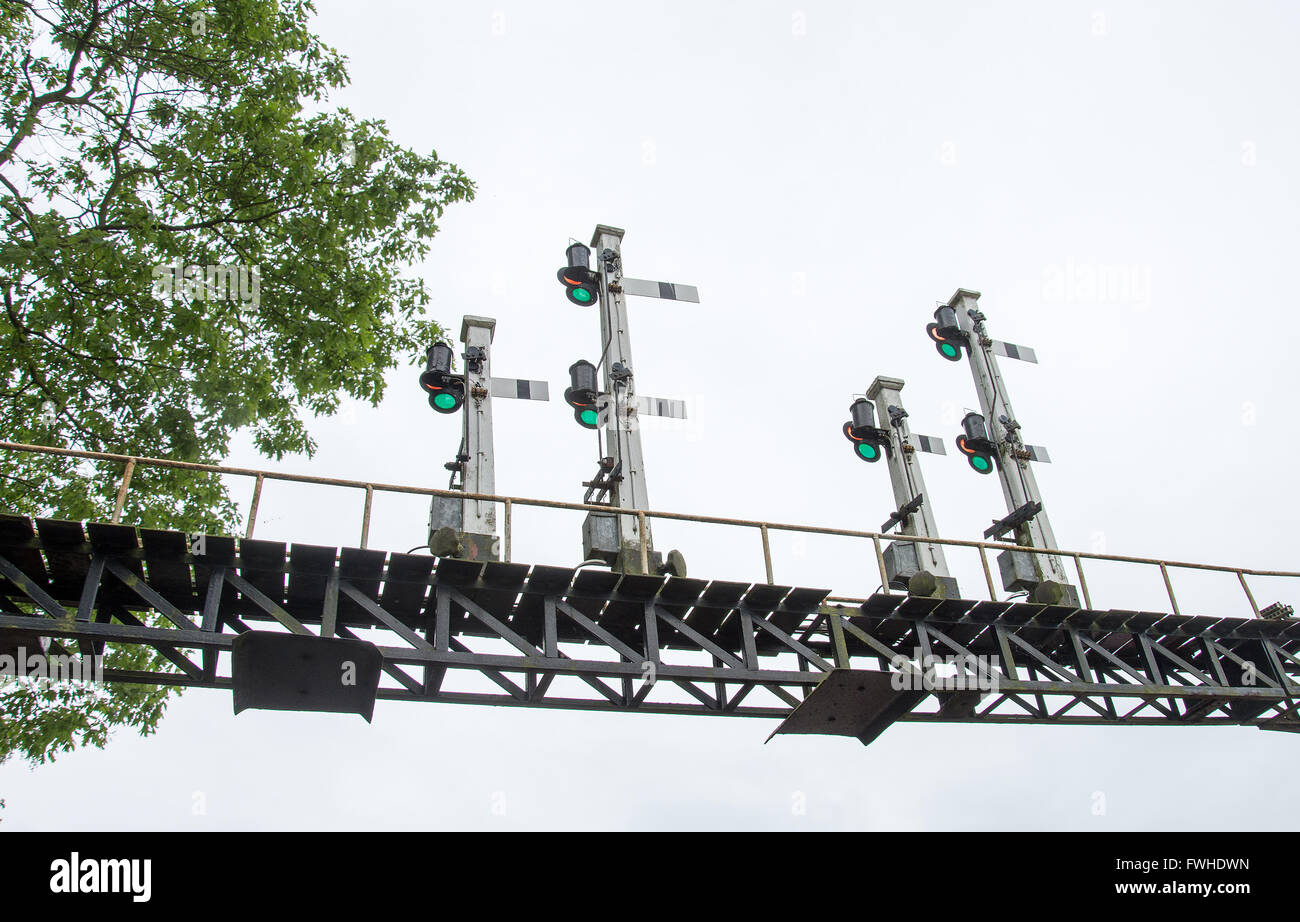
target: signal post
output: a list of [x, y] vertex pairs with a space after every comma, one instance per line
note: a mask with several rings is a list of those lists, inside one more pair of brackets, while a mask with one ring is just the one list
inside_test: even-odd
[[[449, 414], [464, 410], [460, 447], [456, 459], [445, 467], [452, 471], [453, 486], [465, 492], [490, 495], [496, 493], [492, 405], [493, 396], [545, 401], [549, 399], [547, 382], [492, 377], [491, 372], [491, 351], [496, 319], [466, 314], [459, 336], [464, 345], [464, 374], [451, 373], [452, 348], [444, 342], [435, 343], [428, 351], [426, 369], [420, 376], [421, 387], [429, 393], [429, 405], [440, 414]], [[488, 500], [434, 496], [430, 512], [428, 546], [433, 554], [475, 560], [499, 560], [501, 555], [495, 503]], [[456, 474], [460, 474], [460, 485], [454, 484]]]
[[[1012, 531], [1017, 544], [1038, 548], [1057, 547], [1030, 461], [1048, 459], [1041, 447], [1024, 445], [994, 353], [1036, 362], [1033, 351], [992, 340], [985, 329], [983, 313], [978, 310], [979, 292], [958, 288], [946, 306], [956, 317], [950, 317], [942, 307], [936, 314], [940, 335], [955, 322], [965, 343], [983, 418], [988, 428], [988, 444], [969, 450], [960, 444], [977, 470], [982, 447], [996, 451], [996, 468], [1009, 514], [985, 535], [998, 538], [999, 532]], [[1036, 602], [1079, 606], [1077, 589], [1070, 584], [1059, 555], [1007, 551], [997, 556], [1004, 588], [1027, 590]], [[977, 414], [968, 414], [963, 423], [966, 442], [976, 443], [980, 420]], [[939, 343], [941, 356], [951, 358], [943, 349], [944, 339], [931, 333]]]
[[[686, 418], [682, 402], [637, 396], [631, 349], [626, 300], [627, 294], [698, 303], [698, 293], [693, 287], [624, 277], [620, 252], [624, 229], [601, 224], [595, 228], [591, 241], [596, 263], [594, 271], [590, 266], [591, 250], [579, 243], [570, 244], [566, 252], [567, 266], [556, 272], [570, 302], [582, 306], [599, 304], [600, 312], [602, 392], [596, 391], [595, 365], [582, 359], [569, 367], [571, 385], [564, 394], [579, 425], [592, 430], [605, 426], [603, 459], [595, 482], [618, 513], [589, 512], [583, 527], [584, 558], [606, 561], [615, 571], [634, 574], [669, 572], [684, 577], [685, 564], [680, 552], [670, 552], [666, 565], [660, 552], [655, 552], [648, 522], [642, 535], [642, 519], [623, 511], [649, 509], [645, 467], [637, 418], [642, 414]], [[646, 554], [642, 564], [643, 541]]]
[[[901, 401], [902, 379], [877, 375], [865, 395], [876, 404], [877, 418], [887, 422], [891, 431], [890, 448], [886, 456], [897, 511], [885, 525], [899, 524], [901, 534], [923, 538], [939, 536], [917, 455], [918, 450], [942, 453], [942, 443], [925, 436], [912, 436]], [[928, 543], [895, 541], [885, 551], [887, 573], [896, 588], [906, 588], [912, 595], [951, 598], [959, 598], [958, 583], [950, 574], [942, 546]]]

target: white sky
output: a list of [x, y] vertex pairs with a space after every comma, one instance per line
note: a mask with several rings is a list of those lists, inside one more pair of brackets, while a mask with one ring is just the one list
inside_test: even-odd
[[[477, 201], [450, 209], [422, 272], [434, 295], [433, 315], [455, 333], [465, 312], [497, 317], [494, 373], [551, 381], [552, 404], [496, 401], [499, 492], [579, 501], [595, 462], [592, 440], [559, 399], [570, 362], [599, 355], [597, 314], [568, 304], [554, 276], [569, 236], [587, 241], [597, 222], [623, 227], [627, 274], [698, 285], [701, 305], [632, 299], [631, 330], [639, 391], [690, 400], [691, 422], [645, 427], [651, 505], [669, 510], [875, 530], [892, 508], [886, 466], [858, 463], [839, 430], [851, 399], [879, 373], [902, 377], [913, 431], [953, 440], [964, 408], [977, 406], [967, 367], [940, 361], [922, 331], [935, 305], [961, 287], [979, 290], [992, 336], [1036, 348], [1041, 364], [1001, 363], [1026, 440], [1049, 447], [1053, 461], [1036, 472], [1062, 547], [1296, 570], [1294, 477], [1297, 326], [1285, 320], [1298, 233], [1297, 7], [1282, 3], [901, 3], [405, 4], [320, 2], [319, 32], [350, 58], [351, 85], [335, 102], [386, 122], [395, 141], [455, 161], [480, 185]], [[1270, 781], [1299, 741], [1253, 729], [1141, 729], [897, 724], [867, 749], [846, 738], [783, 737], [762, 745], [775, 722], [379, 703], [373, 726], [348, 716], [247, 712], [234, 718], [228, 693], [194, 690], [175, 703], [155, 738], [119, 733], [105, 751], [79, 752], [33, 772], [15, 762], [0, 768], [4, 828], [504, 828], [981, 829], [1293, 828], [1300, 819], [1300, 795]], [[459, 421], [429, 411], [412, 366], [395, 372], [385, 402], [315, 423], [318, 456], [280, 463], [282, 470], [444, 487]], [[317, 544], [356, 544], [360, 496], [268, 485], [256, 536]], [[774, 537], [777, 581], [863, 596], [878, 583], [868, 546]], [[932, 504], [944, 536], [974, 538], [1005, 509], [995, 478], [979, 478], [953, 455], [923, 461]], [[657, 546], [683, 549], [694, 577], [762, 580], [757, 535], [659, 525]], [[579, 515], [522, 515], [515, 527], [515, 560], [574, 565], [579, 559]], [[1156, 572], [1100, 569], [1089, 580], [1099, 607], [1166, 606]], [[401, 552], [424, 541], [425, 502], [380, 498], [370, 546]], [[1174, 575], [1184, 613], [1247, 615], [1234, 581]], [[1294, 588], [1259, 580], [1258, 599], [1300, 602]], [[951, 561], [971, 596], [981, 587], [975, 559]], [[1102, 271], [1127, 284], [1090, 292], [1081, 280]], [[229, 463], [273, 467], [242, 446]]]

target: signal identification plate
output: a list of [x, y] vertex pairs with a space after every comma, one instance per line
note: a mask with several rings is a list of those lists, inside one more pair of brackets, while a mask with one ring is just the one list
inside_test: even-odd
[[547, 382], [521, 379], [492, 377], [491, 382], [491, 395], [495, 397], [549, 401], [549, 386]]
[[920, 451], [940, 455], [946, 455], [946, 450], [943, 441], [937, 438], [913, 433], [910, 437], [910, 443]]
[[625, 294], [699, 303], [699, 294], [695, 286], [630, 278], [622, 278], [620, 283]]
[[993, 341], [991, 348], [994, 354], [1031, 363], [1038, 363], [1035, 351], [1031, 348], [1000, 341]]

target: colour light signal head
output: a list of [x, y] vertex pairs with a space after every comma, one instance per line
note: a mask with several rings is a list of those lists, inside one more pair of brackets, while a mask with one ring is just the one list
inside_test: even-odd
[[879, 460], [883, 452], [888, 451], [889, 437], [888, 432], [875, 426], [874, 408], [870, 401], [864, 398], [859, 398], [850, 407], [851, 419], [843, 425], [843, 431], [847, 439], [853, 443], [855, 454], [862, 460], [873, 463]]
[[420, 386], [429, 394], [429, 404], [437, 412], [447, 414], [456, 412], [463, 404], [465, 391], [463, 378], [450, 372], [453, 351], [449, 345], [439, 341], [428, 349], [426, 355], [426, 367], [419, 377]]
[[564, 391], [565, 401], [573, 408], [575, 421], [585, 428], [596, 430], [599, 426], [599, 412], [597, 406], [598, 390], [596, 380], [596, 370], [593, 364], [584, 360], [579, 360], [569, 367], [571, 386]]
[[571, 302], [585, 307], [596, 302], [599, 295], [599, 274], [590, 269], [590, 249], [581, 243], [573, 243], [566, 250], [567, 266], [557, 271], [557, 277], [561, 283], [565, 285], [566, 295]]
[[970, 412], [962, 420], [963, 433], [956, 438], [956, 446], [967, 458], [969, 465], [979, 474], [989, 474], [993, 471], [996, 446], [989, 437], [985, 419], [981, 414]]
[[943, 358], [952, 362], [960, 361], [962, 346], [967, 344], [967, 334], [960, 329], [956, 317], [956, 313], [953, 308], [945, 306], [937, 309], [935, 313], [936, 322], [927, 324], [926, 329], [927, 334], [935, 343], [936, 349]]

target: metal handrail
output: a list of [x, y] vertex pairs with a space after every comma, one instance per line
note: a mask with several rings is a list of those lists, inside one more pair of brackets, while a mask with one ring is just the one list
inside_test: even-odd
[[[1256, 617], [1260, 613], [1245, 576], [1300, 578], [1300, 572], [1251, 568], [1053, 548], [1039, 548], [996, 542], [934, 537], [920, 537], [859, 530], [651, 510], [636, 510], [639, 524], [642, 571], [648, 571], [649, 561], [646, 520], [654, 518], [759, 529], [767, 582], [774, 583], [769, 534], [771, 530], [871, 539], [881, 577], [883, 593], [889, 592], [881, 539], [978, 549], [991, 600], [998, 600], [986, 552], [1009, 550], [1073, 558], [1086, 606], [1092, 605], [1081, 561], [1086, 559], [1156, 566], [1160, 569], [1174, 614], [1179, 610], [1167, 568], [1203, 570], [1236, 574]], [[141, 465], [256, 478], [245, 537], [251, 539], [265, 479], [363, 490], [365, 495], [360, 547], [367, 547], [374, 492], [472, 499], [504, 504], [504, 559], [509, 563], [511, 551], [511, 515], [515, 505], [582, 511], [610, 512], [609, 506], [335, 478], [99, 452], [0, 441], [0, 450], [56, 455], [125, 464], [111, 522], [119, 523], [135, 469]]]

